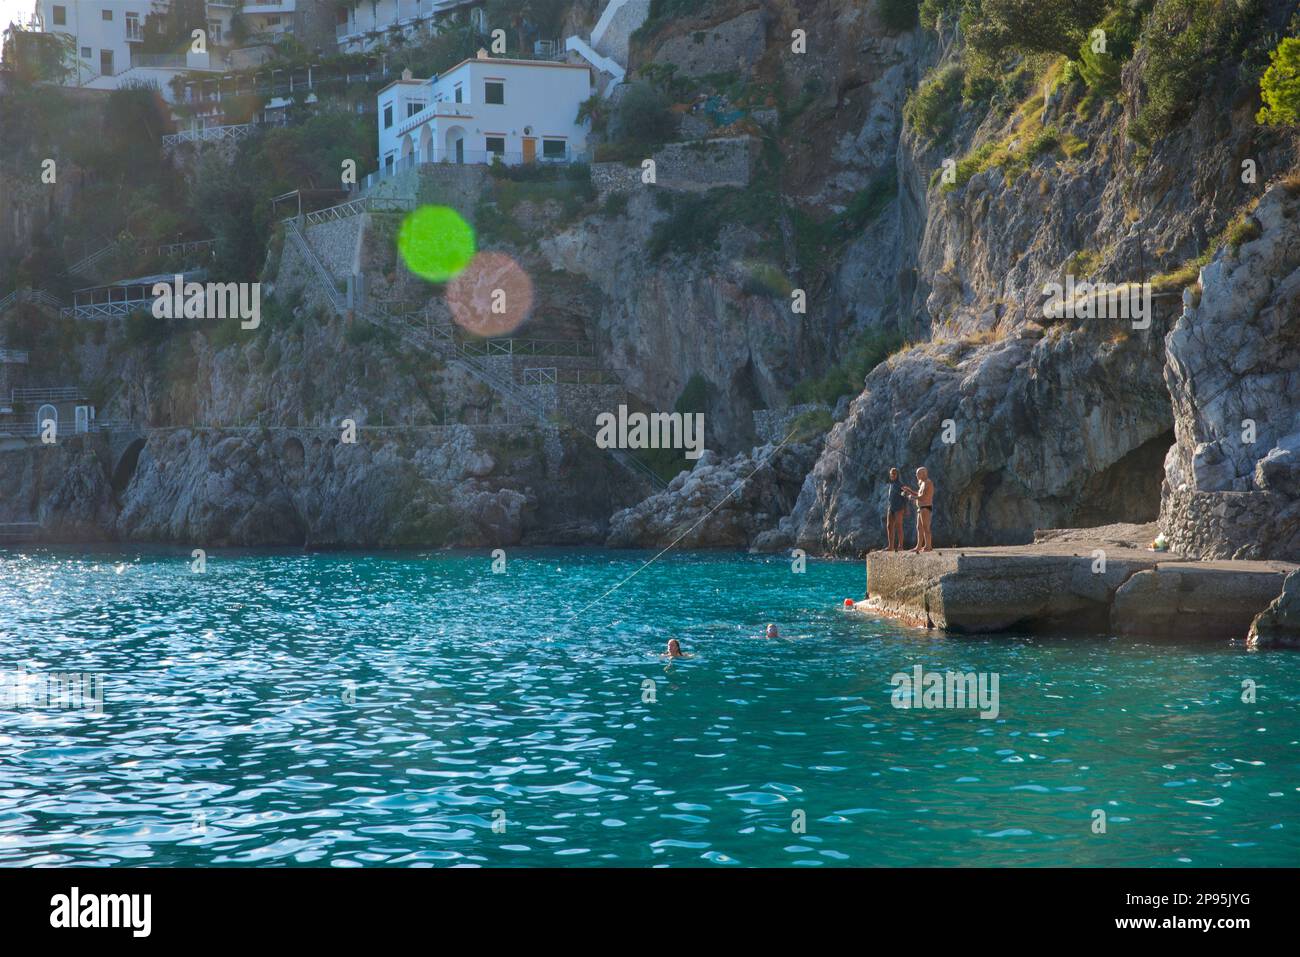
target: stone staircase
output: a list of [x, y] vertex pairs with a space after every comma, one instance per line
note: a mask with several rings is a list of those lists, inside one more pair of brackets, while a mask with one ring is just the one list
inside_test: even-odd
[[[510, 408], [545, 425], [556, 425], [553, 412], [516, 382], [511, 375], [504, 375], [491, 365], [492, 354], [515, 355], [514, 342], [535, 342], [531, 340], [488, 340], [483, 344], [459, 340], [450, 324], [434, 321], [427, 305], [414, 307], [407, 301], [370, 300], [352, 307], [338, 290], [336, 281], [307, 240], [296, 217], [283, 220], [286, 238], [308, 266], [335, 313], [344, 318], [351, 316], [393, 333], [402, 341], [438, 354], [449, 364], [459, 367], [487, 386], [501, 399], [509, 416]], [[620, 449], [607, 449], [613, 458], [626, 470], [656, 492], [668, 487], [662, 479], [637, 458]], [[375, 210], [369, 205], [376, 200], [359, 199], [343, 204], [321, 221]], [[401, 211], [389, 207], [394, 201], [382, 200], [383, 211]]]

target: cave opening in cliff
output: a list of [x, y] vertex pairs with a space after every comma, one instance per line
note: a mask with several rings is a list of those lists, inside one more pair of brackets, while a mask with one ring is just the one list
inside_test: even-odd
[[1080, 497], [1080, 502], [1071, 519], [1070, 526], [1083, 528], [1118, 523], [1145, 523], [1155, 521], [1159, 514], [1164, 458], [1176, 440], [1172, 428], [1136, 447], [1107, 468], [1091, 477], [1086, 484]]
[[129, 444], [123, 452], [114, 468], [112, 476], [112, 488], [115, 495], [119, 495], [123, 493], [129, 484], [137, 468], [139, 456], [145, 444], [145, 438], [137, 438]]

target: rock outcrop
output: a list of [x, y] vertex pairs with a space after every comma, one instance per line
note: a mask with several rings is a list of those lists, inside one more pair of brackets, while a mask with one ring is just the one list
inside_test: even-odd
[[1248, 239], [1237, 248], [1226, 248], [1200, 273], [1199, 296], [1192, 295], [1167, 338], [1165, 376], [1172, 397], [1176, 442], [1166, 458], [1161, 523], [1174, 548], [1202, 557], [1300, 559], [1300, 187], [1279, 185], [1269, 188], [1244, 226]]
[[882, 494], [889, 467], [898, 467], [910, 485], [916, 467], [926, 465], [936, 484], [934, 531], [938, 544], [1029, 542], [1036, 528], [1153, 520], [1158, 508], [1159, 464], [1172, 438], [1167, 393], [1154, 374], [1161, 360], [1158, 333], [1114, 337], [1089, 329], [1044, 332], [1036, 326], [1025, 326], [992, 343], [934, 343], [902, 353], [870, 373], [846, 420], [835, 425], [791, 515], [781, 523], [782, 543], [848, 554], [884, 544]]
[[666, 490], [612, 516], [606, 543], [610, 547], [661, 547], [677, 542], [682, 547], [748, 547], [764, 532], [768, 532], [791, 507], [801, 484], [816, 455], [816, 444], [794, 444], [782, 448], [769, 444], [724, 460], [712, 451], [705, 451], [691, 471], [679, 473]]
[[1247, 639], [1247, 646], [1253, 649], [1282, 648], [1300, 648], [1300, 569], [1288, 575], [1284, 582], [1281, 594], [1271, 602], [1269, 606], [1255, 618], [1251, 624]]

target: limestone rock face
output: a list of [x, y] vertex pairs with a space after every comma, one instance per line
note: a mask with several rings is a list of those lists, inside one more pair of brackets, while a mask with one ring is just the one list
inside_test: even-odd
[[449, 429], [445, 435], [366, 440], [347, 445], [304, 429], [302, 435], [264, 432], [228, 434], [180, 430], [151, 438], [141, 455], [117, 522], [119, 533], [127, 539], [238, 546], [298, 544], [313, 547], [390, 547], [452, 544], [469, 546], [510, 545], [520, 541], [533, 499], [527, 492], [483, 479], [492, 457], [477, 447], [470, 429]]
[[109, 456], [107, 443], [98, 435], [75, 435], [61, 438], [55, 445], [19, 444], [0, 452], [0, 523], [19, 522], [38, 522], [42, 540], [53, 542], [82, 542], [107, 540], [115, 511], [113, 493], [105, 463]]
[[780, 449], [769, 444], [723, 461], [715, 452], [705, 451], [690, 472], [679, 473], [666, 490], [612, 516], [606, 544], [612, 547], [657, 547], [669, 545], [685, 534], [679, 543], [681, 547], [747, 547], [790, 509], [804, 476], [817, 455], [814, 444], [791, 445]]
[[844, 421], [833, 427], [819, 461], [804, 484], [797, 505], [780, 527], [799, 547], [854, 553], [884, 544], [883, 491], [889, 467], [898, 467], [907, 484], [916, 487], [915, 468], [926, 465], [937, 488], [932, 528], [938, 545], [1029, 542], [1035, 529], [1154, 519], [1158, 501], [1159, 463], [1169, 442], [1170, 417], [1167, 396], [1153, 373], [1159, 362], [1159, 337], [1138, 335], [1113, 342], [1083, 329], [1057, 336], [1016, 335], [985, 346], [942, 345], [913, 348], [872, 371]]
[[1173, 403], [1176, 442], [1166, 458], [1161, 523], [1174, 548], [1199, 557], [1300, 559], [1300, 198], [1281, 185], [1269, 189], [1252, 215], [1258, 237], [1233, 250], [1224, 250], [1201, 273], [1199, 302], [1189, 301], [1167, 337], [1165, 375]]
[[1252, 621], [1247, 638], [1247, 646], [1253, 649], [1278, 648], [1300, 648], [1300, 569], [1289, 574], [1284, 581], [1281, 594], [1272, 601], [1269, 606]]
[[731, 70], [747, 70], [763, 54], [765, 46], [766, 14], [762, 8], [756, 8], [710, 27], [668, 40], [658, 50], [656, 59], [677, 65], [678, 76], [698, 76]]

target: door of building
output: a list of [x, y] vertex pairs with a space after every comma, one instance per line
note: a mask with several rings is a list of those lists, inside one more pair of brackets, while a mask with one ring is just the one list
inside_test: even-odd
[[535, 137], [525, 137], [522, 139], [523, 149], [523, 162], [526, 164], [534, 163], [536, 158], [536, 144], [537, 142]]

